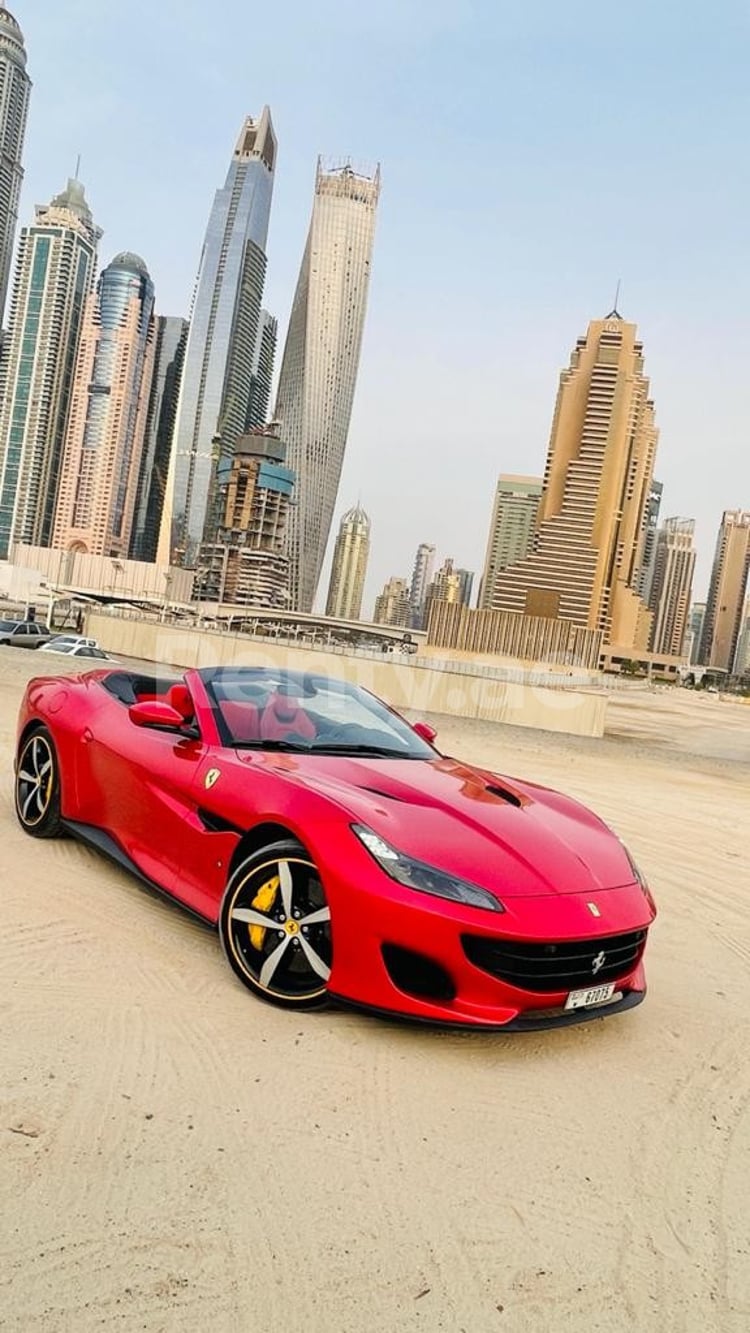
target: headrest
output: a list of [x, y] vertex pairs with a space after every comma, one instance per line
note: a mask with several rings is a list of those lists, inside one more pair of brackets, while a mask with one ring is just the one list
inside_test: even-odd
[[177, 683], [170, 687], [167, 696], [167, 702], [173, 708], [186, 720], [194, 717], [194, 705], [188, 689], [183, 683]]
[[287, 695], [277, 693], [269, 699], [268, 704], [276, 718], [282, 721], [290, 721], [294, 719], [299, 711], [299, 703], [297, 699]]

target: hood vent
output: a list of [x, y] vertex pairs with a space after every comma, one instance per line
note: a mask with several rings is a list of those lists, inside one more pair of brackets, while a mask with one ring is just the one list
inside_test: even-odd
[[391, 792], [386, 792], [371, 786], [366, 786], [361, 789], [379, 797], [388, 800], [403, 803], [403, 798]]
[[517, 794], [495, 784], [487, 784], [485, 790], [489, 793], [518, 808], [522, 806], [523, 802]]

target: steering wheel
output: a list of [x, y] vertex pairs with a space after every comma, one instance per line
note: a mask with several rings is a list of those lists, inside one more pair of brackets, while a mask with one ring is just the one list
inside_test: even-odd
[[366, 738], [371, 734], [357, 723], [340, 723], [321, 734], [320, 739], [323, 743], [344, 744], [355, 744], [366, 743]]

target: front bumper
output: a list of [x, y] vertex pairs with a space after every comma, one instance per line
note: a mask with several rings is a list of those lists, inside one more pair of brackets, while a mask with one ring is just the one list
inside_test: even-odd
[[[391, 882], [378, 867], [358, 864], [362, 874], [344, 880], [324, 874], [333, 916], [333, 965], [328, 989], [333, 999], [383, 1014], [446, 1026], [522, 1031], [568, 1026], [628, 1010], [642, 1001], [647, 990], [642, 953], [630, 968], [614, 978], [615, 996], [605, 1004], [568, 1011], [564, 1007], [570, 988], [553, 992], [521, 989], [473, 964], [466, 955], [461, 936], [470, 935], [535, 944], [601, 940], [650, 927], [654, 914], [638, 884], [574, 895], [549, 895], [505, 900], [506, 912], [496, 914], [451, 903], [411, 891]], [[395, 979], [385, 959], [389, 947], [423, 957], [451, 981], [448, 994], [421, 995]], [[592, 901], [598, 915], [591, 913]]]
[[[622, 994], [622, 998], [614, 1003], [566, 1012], [562, 1010], [556, 1013], [532, 1010], [524, 1011], [516, 1018], [504, 1023], [483, 1022], [480, 1029], [487, 1032], [532, 1032], [572, 1026], [602, 1018], [612, 1013], [622, 1013], [637, 1006], [646, 998], [645, 984], [643, 990], [631, 990]], [[343, 1006], [405, 1024], [417, 1024], [461, 1031], [476, 1030], [479, 1025], [475, 1022], [432, 1018], [369, 1006], [334, 994], [329, 991], [330, 998]]]

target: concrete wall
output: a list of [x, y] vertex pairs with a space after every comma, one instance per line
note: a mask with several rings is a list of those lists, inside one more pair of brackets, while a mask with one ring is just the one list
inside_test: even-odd
[[146, 562], [92, 555], [79, 552], [19, 544], [12, 547], [12, 561], [22, 574], [35, 570], [38, 578], [59, 589], [107, 593], [116, 598], [150, 598], [158, 601], [189, 602], [192, 596], [194, 577], [193, 571]]
[[603, 694], [579, 690], [557, 689], [500, 681], [466, 671], [451, 671], [411, 659], [349, 657], [307, 647], [301, 648], [248, 639], [242, 636], [114, 617], [92, 612], [86, 619], [86, 633], [95, 637], [102, 647], [114, 654], [185, 667], [229, 665], [283, 666], [292, 670], [308, 670], [343, 678], [373, 691], [398, 709], [418, 714], [432, 713], [481, 719], [584, 736], [601, 736], [604, 732], [607, 699]]

